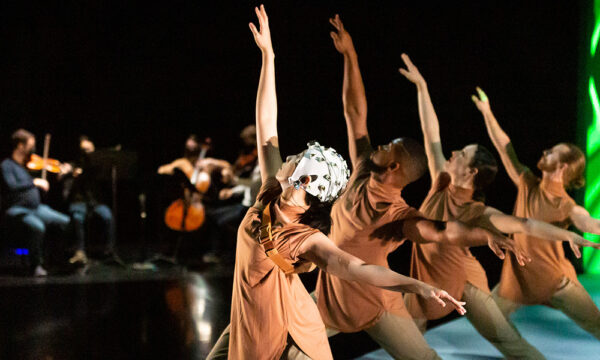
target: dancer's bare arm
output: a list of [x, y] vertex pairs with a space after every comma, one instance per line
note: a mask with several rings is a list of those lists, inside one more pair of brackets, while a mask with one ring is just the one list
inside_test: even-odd
[[504, 233], [508, 234], [521, 233], [525, 234], [549, 241], [568, 241], [577, 258], [581, 256], [579, 249], [580, 245], [589, 247], [600, 248], [600, 244], [593, 243], [585, 239], [578, 234], [555, 226], [545, 222], [533, 219], [516, 217], [511, 215], [507, 215], [496, 209], [488, 206], [484, 214], [495, 228]]
[[439, 122], [427, 87], [427, 83], [417, 68], [406, 54], [402, 54], [402, 58], [407, 68], [400, 68], [399, 72], [409, 80], [416, 85], [418, 98], [418, 108], [422, 130], [424, 137], [425, 148], [428, 160], [428, 164], [431, 178], [433, 182], [442, 170], [446, 160], [443, 154], [440, 136], [439, 126]]
[[518, 185], [520, 175], [527, 169], [519, 160], [510, 139], [500, 126], [491, 110], [488, 97], [478, 86], [477, 88], [478, 96], [472, 94], [472, 99], [478, 109], [483, 115], [488, 133], [495, 147], [499, 153], [504, 166], [509, 176], [514, 183]]
[[457, 221], [450, 221], [446, 222], [430, 220], [423, 218], [406, 219], [403, 224], [403, 233], [409, 239], [414, 242], [421, 243], [428, 243], [433, 242], [463, 247], [472, 247], [486, 245], [500, 258], [504, 259], [505, 255], [502, 249], [513, 252], [521, 266], [530, 260], [522, 249], [518, 246], [514, 240], [506, 237], [499, 234], [495, 234], [482, 228], [472, 227]]
[[322, 232], [311, 236], [301, 245], [300, 252], [302, 258], [312, 262], [328, 273], [348, 281], [358, 281], [392, 291], [408, 293], [415, 293], [427, 299], [435, 299], [442, 307], [448, 303], [456, 308], [461, 315], [467, 311], [462, 306], [466, 303], [457, 301], [446, 292], [418, 280], [397, 273], [385, 267], [367, 264], [358, 258], [338, 248]]
[[356, 52], [350, 35], [346, 30], [338, 14], [328, 20], [336, 30], [329, 33], [338, 52], [343, 55], [344, 61], [343, 90], [342, 96], [344, 112], [347, 127], [350, 159], [355, 170], [359, 157], [367, 155], [372, 151], [370, 144], [367, 128], [367, 102], [363, 83]]
[[[581, 206], [574, 206], [570, 213], [570, 217], [574, 224], [576, 228], [583, 232], [600, 235], [600, 220], [593, 218], [586, 209]], [[576, 248], [571, 244], [572, 249], [579, 258], [580, 254]], [[600, 244], [589, 242], [595, 245], [592, 246], [600, 249]], [[582, 246], [591, 246], [593, 245], [582, 245], [576, 244]]]
[[257, 94], [256, 109], [256, 127], [258, 154], [258, 160], [261, 172], [261, 177], [263, 182], [268, 178], [275, 175], [282, 163], [281, 156], [279, 150], [277, 127], [277, 105], [275, 81], [274, 54], [272, 46], [268, 18], [263, 4], [259, 8], [254, 8], [258, 19], [260, 30], [252, 23], [249, 24], [250, 29], [259, 48], [262, 54], [262, 66]]

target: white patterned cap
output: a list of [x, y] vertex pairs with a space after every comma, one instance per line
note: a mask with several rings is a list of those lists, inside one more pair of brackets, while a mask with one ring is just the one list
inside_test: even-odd
[[[302, 188], [308, 193], [316, 197], [322, 202], [330, 202], [336, 199], [344, 189], [350, 176], [350, 172], [346, 162], [343, 157], [332, 148], [326, 148], [321, 146], [318, 142], [314, 141], [308, 143], [308, 149], [303, 152], [302, 157], [298, 160], [296, 168], [293, 174], [288, 179], [289, 183], [297, 189]], [[304, 185], [301, 180], [305, 176], [309, 176], [311, 180], [308, 185]]]

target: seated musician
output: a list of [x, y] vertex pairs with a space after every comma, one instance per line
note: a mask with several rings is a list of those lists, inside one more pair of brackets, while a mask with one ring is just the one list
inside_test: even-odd
[[239, 225], [247, 211], [254, 203], [259, 190], [262, 184], [257, 159], [256, 136], [256, 128], [254, 124], [246, 126], [239, 135], [243, 146], [238, 157], [232, 166], [233, 178], [229, 185], [219, 191], [219, 197], [220, 203], [207, 210], [208, 220], [214, 225], [210, 232], [212, 250], [203, 256], [204, 262], [231, 262], [234, 258], [236, 233]]
[[87, 136], [83, 135], [79, 139], [79, 159], [68, 166], [67, 176], [63, 177], [63, 197], [66, 202], [68, 211], [73, 225], [75, 238], [75, 254], [68, 260], [72, 264], [78, 264], [82, 265], [88, 263], [88, 257], [85, 250], [86, 246], [86, 229], [94, 229], [93, 233], [98, 235], [100, 240], [104, 246], [103, 252], [105, 256], [112, 254], [114, 250], [115, 240], [115, 223], [111, 209], [102, 201], [100, 186], [98, 179], [97, 168], [93, 166], [90, 157], [95, 151], [95, 145]]
[[26, 165], [35, 150], [35, 136], [27, 130], [19, 129], [12, 134], [11, 139], [12, 151], [11, 156], [3, 160], [0, 166], [2, 175], [1, 183], [2, 195], [2, 208], [4, 221], [11, 235], [25, 240], [31, 255], [31, 263], [34, 276], [46, 276], [47, 272], [43, 266], [43, 247], [47, 232], [51, 229], [57, 230], [64, 237], [70, 221], [68, 216], [57, 211], [42, 203], [39, 188], [46, 192], [50, 189], [47, 179], [33, 178], [27, 170]]
[[[211, 138], [206, 138], [201, 142], [197, 135], [191, 133], [185, 141], [184, 156], [175, 160], [171, 163], [160, 166], [157, 172], [160, 175], [173, 175], [177, 170], [183, 173], [191, 181], [196, 165], [201, 173], [208, 174], [210, 178], [206, 184], [219, 183], [229, 184], [233, 178], [233, 174], [231, 166], [227, 161], [218, 159], [205, 157], [206, 152], [210, 148]], [[203, 200], [211, 199], [216, 199], [218, 194], [212, 185], [207, 189], [198, 189], [204, 194]]]

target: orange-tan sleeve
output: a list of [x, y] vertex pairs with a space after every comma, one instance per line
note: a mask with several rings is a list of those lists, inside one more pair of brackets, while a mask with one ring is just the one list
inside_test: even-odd
[[281, 229], [281, 233], [277, 236], [286, 238], [286, 244], [289, 250], [288, 252], [289, 260], [294, 263], [297, 262], [306, 261], [299, 256], [303, 255], [299, 253], [299, 250], [304, 241], [305, 241], [311, 236], [319, 232], [318, 230], [303, 224], [288, 224]]

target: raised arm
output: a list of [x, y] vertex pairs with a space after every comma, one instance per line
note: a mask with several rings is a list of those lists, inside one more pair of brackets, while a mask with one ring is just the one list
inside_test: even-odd
[[259, 31], [253, 23], [248, 24], [251, 30], [257, 45], [261, 51], [262, 55], [262, 66], [257, 94], [256, 109], [256, 131], [257, 137], [258, 159], [261, 173], [261, 177], [263, 182], [268, 178], [275, 175], [282, 163], [279, 147], [277, 129], [277, 105], [275, 81], [274, 56], [271, 40], [268, 18], [263, 4], [259, 8], [254, 8], [259, 22], [260, 29]]
[[506, 133], [501, 128], [491, 110], [488, 97], [478, 86], [476, 89], [479, 96], [472, 95], [472, 99], [478, 109], [482, 114], [484, 118], [488, 134], [491, 139], [501, 158], [501, 160], [509, 176], [514, 183], [518, 185], [520, 175], [526, 170], [526, 167], [520, 163], [517, 156], [510, 139]]
[[528, 218], [521, 218], [505, 214], [494, 208], [487, 207], [484, 213], [490, 223], [501, 232], [508, 234], [521, 233], [525, 234], [549, 241], [565, 241], [569, 242], [571, 248], [577, 257], [581, 256], [579, 246], [587, 246], [596, 248], [600, 248], [600, 244], [594, 243], [587, 240], [575, 233], [555, 226], [545, 222]]
[[362, 156], [368, 156], [372, 150], [370, 144], [367, 128], [367, 104], [364, 87], [360, 71], [356, 52], [350, 35], [345, 29], [340, 17], [336, 14], [334, 18], [328, 19], [336, 31], [329, 32], [335, 47], [338, 52], [343, 55], [344, 61], [343, 89], [342, 96], [344, 112], [347, 127], [350, 158], [354, 169], [359, 161], [357, 160]]
[[424, 138], [425, 149], [428, 159], [428, 164], [432, 183], [436, 179], [438, 175], [443, 169], [444, 164], [446, 160], [443, 154], [440, 136], [439, 123], [436, 113], [429, 94], [426, 82], [415, 65], [411, 61], [407, 54], [402, 54], [402, 58], [407, 68], [406, 69], [400, 68], [399, 72], [403, 75], [410, 81], [416, 85], [418, 98], [418, 107], [421, 125]]
[[435, 299], [442, 307], [449, 303], [462, 315], [467, 311], [462, 306], [466, 303], [457, 301], [446, 292], [418, 280], [397, 273], [385, 267], [367, 264], [361, 260], [335, 246], [323, 233], [318, 233], [308, 238], [300, 247], [301, 257], [314, 263], [324, 271], [348, 281], [358, 281], [392, 291], [408, 293], [415, 293], [427, 299]]
[[402, 233], [410, 240], [417, 243], [428, 243], [432, 242], [463, 247], [470, 247], [486, 245], [500, 258], [504, 259], [505, 255], [502, 249], [513, 252], [521, 266], [530, 260], [514, 240], [481, 228], [473, 227], [469, 226], [458, 221], [448, 221], [448, 222], [429, 220], [424, 218], [414, 218], [403, 221], [403, 226]]

